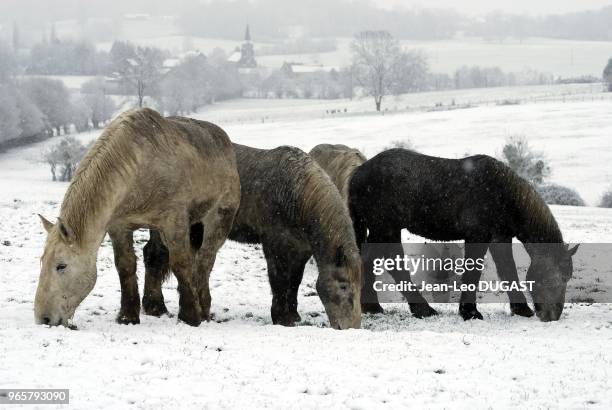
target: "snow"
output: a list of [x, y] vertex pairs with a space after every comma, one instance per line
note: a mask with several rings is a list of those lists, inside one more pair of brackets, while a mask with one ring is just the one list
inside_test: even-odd
[[[98, 282], [74, 315], [79, 331], [39, 326], [33, 324], [33, 301], [45, 237], [36, 213], [56, 217], [67, 184], [50, 182], [47, 166], [35, 161], [43, 148], [55, 140], [0, 154], [0, 378], [3, 388], [69, 388], [74, 408], [287, 408], [490, 408], [612, 408], [612, 304], [568, 304], [559, 322], [549, 322], [510, 316], [508, 305], [480, 305], [485, 321], [462, 322], [455, 305], [435, 305], [442, 315], [424, 320], [413, 319], [404, 305], [390, 305], [386, 314], [365, 316], [361, 330], [337, 331], [328, 328], [323, 306], [313, 293], [316, 276], [316, 265], [308, 264], [298, 300], [303, 321], [295, 329], [272, 326], [269, 312], [271, 299], [261, 247], [227, 242], [219, 254], [211, 277], [214, 320], [195, 328], [177, 322], [178, 300], [174, 278], [164, 285], [164, 294], [172, 317], [154, 318], [142, 315], [140, 326], [121, 326], [114, 322], [121, 298], [109, 240], [104, 241], [98, 256]], [[536, 148], [545, 150], [554, 169], [553, 179], [572, 185], [591, 200], [610, 179], [610, 101], [554, 102], [499, 107], [491, 106], [444, 112], [404, 112], [385, 116], [365, 114], [325, 118], [307, 102], [286, 102], [284, 115], [276, 103], [277, 120], [262, 124], [256, 114], [251, 121], [231, 121], [234, 114], [247, 118], [251, 109], [266, 111], [262, 101], [226, 103], [198, 116], [219, 121], [235, 141], [265, 148], [288, 143], [307, 149], [322, 141], [343, 143], [365, 149], [369, 156], [395, 139], [409, 136], [424, 152], [450, 156], [471, 152], [494, 153], [509, 133], [524, 132]], [[612, 209], [552, 207], [567, 241], [608, 242], [612, 239]], [[137, 232], [140, 283], [143, 279], [142, 250], [147, 233]], [[78, 135], [85, 142], [97, 136], [97, 132]]]

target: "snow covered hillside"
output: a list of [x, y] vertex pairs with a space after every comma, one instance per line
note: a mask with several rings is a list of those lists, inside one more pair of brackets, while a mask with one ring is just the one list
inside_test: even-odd
[[[444, 111], [421, 111], [378, 114], [370, 113], [350, 114], [366, 108], [372, 110], [373, 103], [370, 99], [353, 101], [303, 101], [246, 100], [221, 104], [206, 109], [195, 116], [217, 123], [226, 129], [233, 141], [252, 146], [273, 147], [285, 144], [295, 145], [307, 151], [317, 144], [324, 142], [343, 143], [360, 149], [370, 158], [392, 142], [409, 139], [418, 151], [431, 155], [449, 157], [461, 157], [478, 153], [498, 156], [507, 138], [511, 136], [525, 136], [532, 148], [544, 153], [552, 169], [551, 181], [577, 190], [589, 205], [597, 205], [604, 191], [612, 187], [612, 99], [599, 100], [603, 94], [586, 94], [578, 101], [566, 102], [562, 100], [514, 105], [488, 105]], [[544, 90], [526, 87], [520, 92], [511, 88], [496, 90], [501, 93], [471, 91], [454, 97], [446, 94], [428, 93], [421, 94], [419, 101], [447, 101], [457, 97], [457, 103], [495, 98], [514, 98], [559, 93], [558, 88]], [[348, 114], [326, 115], [325, 110], [348, 108]], [[402, 106], [411, 103], [402, 99]], [[386, 105], [394, 105], [391, 99]], [[411, 99], [409, 94], [401, 97]]]
[[[78, 331], [33, 325], [33, 304], [45, 234], [36, 213], [56, 217], [67, 184], [50, 182], [47, 165], [36, 162], [44, 145], [53, 144], [54, 140], [0, 154], [0, 380], [3, 388], [69, 388], [73, 408], [255, 408], [274, 407], [375, 409], [380, 408], [612, 408], [612, 304], [567, 304], [560, 321], [547, 323], [510, 315], [508, 305], [481, 305], [485, 320], [464, 322], [457, 313], [457, 305], [435, 305], [442, 315], [424, 320], [413, 319], [405, 305], [390, 305], [386, 314], [365, 316], [361, 330], [335, 331], [326, 327], [325, 311], [314, 291], [317, 267], [309, 263], [300, 291], [299, 308], [303, 321], [296, 329], [272, 326], [269, 312], [271, 297], [261, 247], [226, 242], [218, 257], [211, 278], [214, 320], [195, 328], [177, 322], [176, 316], [159, 318], [141, 316], [140, 326], [121, 326], [114, 322], [121, 299], [109, 241], [104, 242], [98, 257], [98, 283], [74, 315]], [[389, 115], [291, 118], [262, 123], [257, 115], [250, 121], [231, 121], [219, 108], [197, 116], [219, 122], [234, 141], [255, 146], [296, 145], [307, 150], [321, 142], [343, 143], [362, 148], [370, 157], [392, 141], [408, 137], [426, 154], [461, 157], [465, 152], [495, 154], [509, 134], [523, 133], [536, 149], [545, 151], [553, 168], [553, 180], [576, 188], [592, 205], [611, 182], [612, 104], [609, 100], [485, 107], [443, 112], [413, 112]], [[561, 207], [551, 207], [568, 242], [612, 242], [612, 209]], [[179, 308], [174, 278], [163, 286], [168, 309], [175, 315]], [[138, 231], [139, 278], [143, 282], [142, 250], [148, 233]], [[84, 142], [97, 136], [97, 132], [79, 135]]]

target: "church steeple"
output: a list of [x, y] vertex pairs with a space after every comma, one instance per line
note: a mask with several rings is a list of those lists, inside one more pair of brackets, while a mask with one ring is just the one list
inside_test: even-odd
[[253, 68], [257, 66], [256, 60], [255, 59], [254, 46], [251, 39], [250, 28], [248, 24], [247, 24], [245, 32], [245, 39], [241, 47], [240, 52], [241, 53], [240, 58], [237, 65], [241, 68]]
[[247, 42], [251, 42], [251, 38], [249, 25], [247, 23], [246, 28], [245, 35], [245, 39], [243, 39]]

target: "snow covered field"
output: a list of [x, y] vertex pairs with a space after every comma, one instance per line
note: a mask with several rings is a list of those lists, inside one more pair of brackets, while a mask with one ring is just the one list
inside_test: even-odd
[[[433, 101], [442, 101], [446, 104], [454, 98], [460, 104], [491, 99], [532, 98], [536, 100], [554, 95], [557, 101], [530, 103], [515, 105], [490, 105], [446, 111], [425, 112], [421, 111], [378, 114], [372, 111], [373, 101], [369, 99], [320, 101], [288, 100], [242, 100], [214, 105], [201, 111], [196, 116], [222, 125], [234, 141], [248, 145], [271, 147], [287, 144], [297, 146], [307, 151], [317, 144], [324, 142], [344, 143], [362, 150], [370, 158], [394, 141], [410, 140], [417, 150], [426, 154], [449, 157], [459, 157], [479, 153], [498, 156], [507, 138], [514, 135], [525, 136], [533, 148], [545, 154], [552, 169], [551, 181], [576, 189], [589, 205], [597, 205], [604, 191], [612, 187], [612, 98], [612, 93], [589, 93], [591, 85], [566, 87], [522, 87], [493, 90], [470, 90], [464, 93], [447, 92], [400, 96], [398, 106], [429, 104], [434, 105]], [[328, 115], [324, 112], [331, 109], [342, 110], [347, 107], [347, 114]], [[579, 101], [563, 102], [563, 94], [579, 96]], [[395, 103], [390, 97], [386, 104], [392, 108]]]
[[[469, 62], [469, 65], [489, 66], [499, 66], [503, 71], [518, 72], [528, 68], [543, 72], [550, 72], [556, 76], [567, 77], [586, 75], [600, 76], [608, 58], [612, 53], [612, 41], [575, 41], [540, 38], [510, 39], [499, 41], [469, 37], [444, 40], [420, 41], [401, 41], [401, 45], [407, 49], [414, 49], [422, 51], [427, 55], [432, 71], [453, 74], [455, 70]], [[349, 65], [351, 58], [351, 38], [337, 38], [337, 51], [331, 52], [294, 55], [274, 55], [257, 57], [258, 62], [263, 66], [275, 68], [280, 67], [285, 60], [312, 64], [316, 63], [334, 67]], [[257, 47], [257, 32], [253, 31], [255, 44]]]
[[[269, 312], [271, 298], [261, 248], [228, 242], [221, 251], [212, 274], [213, 321], [194, 328], [177, 322], [176, 317], [152, 318], [143, 315], [139, 326], [120, 326], [113, 322], [119, 307], [119, 285], [109, 241], [104, 242], [98, 258], [98, 283], [75, 314], [78, 331], [33, 325], [33, 302], [45, 234], [35, 213], [56, 217], [67, 184], [50, 182], [47, 167], [34, 161], [48, 142], [0, 154], [0, 382], [2, 388], [70, 388], [72, 408], [261, 408], [265, 407], [336, 408], [612, 408], [612, 304], [567, 304], [560, 321], [550, 323], [510, 316], [508, 305], [481, 305], [485, 321], [462, 322], [455, 305], [436, 305], [442, 315], [424, 320], [413, 319], [404, 305], [391, 305], [385, 315], [365, 316], [362, 330], [337, 331], [327, 328], [324, 310], [314, 291], [317, 267], [309, 263], [300, 292], [299, 308], [303, 321], [297, 328], [272, 327]], [[229, 102], [199, 113], [198, 117], [219, 122], [236, 142], [263, 147], [291, 144], [308, 150], [319, 142], [345, 143], [363, 149], [369, 157], [394, 140], [409, 137], [423, 153], [461, 157], [465, 152], [496, 154], [507, 135], [523, 133], [535, 148], [545, 151], [553, 168], [553, 180], [574, 187], [593, 205], [612, 180], [610, 140], [612, 133], [612, 102], [599, 100], [567, 103], [559, 102], [503, 106], [489, 106], [445, 112], [413, 112], [382, 115], [356, 115], [321, 118], [321, 110], [309, 108], [310, 102], [286, 102], [284, 115], [279, 102]], [[612, 242], [612, 209], [552, 207], [568, 242]], [[176, 315], [178, 308], [175, 279], [163, 285], [169, 310]], [[260, 118], [266, 111], [266, 104], [277, 104], [269, 110], [280, 114], [274, 121], [261, 123]], [[137, 246], [141, 249], [148, 234], [138, 232]], [[143, 280], [142, 253], [139, 249], [139, 277]], [[79, 135], [85, 141], [96, 137], [97, 133]]]

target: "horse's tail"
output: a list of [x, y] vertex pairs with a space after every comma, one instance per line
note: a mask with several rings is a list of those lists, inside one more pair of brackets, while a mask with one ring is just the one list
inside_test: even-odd
[[170, 275], [169, 260], [169, 251], [163, 243], [159, 231], [154, 230], [150, 230], [150, 236], [149, 240], [145, 245], [143, 251], [144, 262], [146, 271], [146, 276], [151, 276], [151, 279], [158, 280], [163, 283]]
[[367, 223], [363, 214], [358, 207], [356, 201], [352, 200], [353, 196], [349, 195], [348, 205], [351, 218], [352, 219], [356, 242], [360, 252], [361, 252], [362, 244], [366, 242], [367, 236]]

